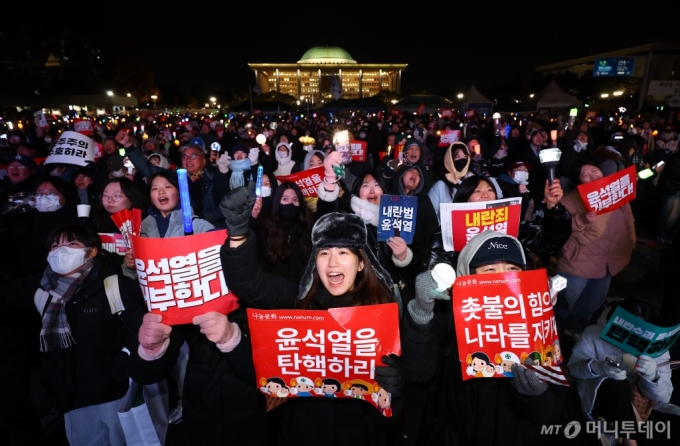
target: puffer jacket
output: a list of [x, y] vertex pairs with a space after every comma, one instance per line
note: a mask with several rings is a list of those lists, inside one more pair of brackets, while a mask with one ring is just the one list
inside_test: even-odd
[[585, 218], [587, 212], [577, 189], [575, 189], [563, 197], [560, 203], [567, 209], [572, 216], [572, 231], [571, 236], [560, 250], [558, 257], [557, 270], [582, 278], [595, 279], [604, 278], [608, 270], [611, 275], [616, 275], [629, 263], [636, 240], [634, 222], [634, 218], [629, 204], [610, 212], [598, 215], [595, 221], [591, 223]]

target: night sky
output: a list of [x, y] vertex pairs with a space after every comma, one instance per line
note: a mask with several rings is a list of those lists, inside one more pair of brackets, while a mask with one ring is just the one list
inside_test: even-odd
[[[317, 45], [341, 46], [359, 63], [408, 63], [402, 82], [403, 93], [428, 92], [453, 95], [470, 87], [473, 81], [483, 90], [519, 74], [530, 80], [535, 66], [656, 41], [679, 41], [677, 19], [680, 7], [676, 0], [625, 9], [622, 3], [608, 3], [606, 10], [594, 2], [507, 2], [505, 6], [497, 7], [495, 2], [448, 2], [438, 5], [434, 2], [380, 2], [376, 5], [368, 2], [186, 2], [179, 8], [168, 2], [136, 2], [133, 7], [119, 6], [111, 2], [89, 2], [85, 8], [72, 4], [36, 19], [20, 5], [21, 21], [12, 21], [6, 16], [11, 27], [29, 33], [47, 19], [105, 39], [125, 38], [145, 58], [159, 83], [174, 84], [194, 97], [226, 91], [245, 91], [255, 78], [247, 66], [248, 62], [297, 62], [306, 50]], [[70, 14], [79, 20], [63, 20]]]

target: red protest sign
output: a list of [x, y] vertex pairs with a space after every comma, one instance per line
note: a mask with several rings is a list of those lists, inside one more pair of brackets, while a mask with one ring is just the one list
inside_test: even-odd
[[92, 136], [94, 132], [92, 120], [91, 122], [89, 119], [81, 119], [77, 118], [73, 120], [74, 124], [74, 130], [77, 132], [87, 136]]
[[366, 162], [366, 150], [367, 144], [365, 141], [361, 141], [351, 140], [350, 145], [352, 156], [352, 161], [362, 162]]
[[258, 388], [268, 396], [285, 398], [300, 397], [352, 398], [364, 400], [373, 405], [385, 416], [391, 416], [391, 395], [379, 386], [375, 380], [375, 365], [382, 365], [382, 355], [401, 354], [397, 303], [386, 304], [338, 308], [331, 308], [326, 311], [304, 310], [247, 310]]
[[238, 308], [237, 297], [230, 292], [225, 281], [220, 256], [220, 250], [227, 235], [226, 230], [219, 230], [196, 235], [171, 238], [146, 238], [135, 236], [131, 237], [138, 278], [148, 310], [153, 313], [162, 315], [164, 323], [168, 325], [190, 324], [195, 316], [214, 311], [226, 314]]
[[511, 366], [515, 363], [522, 365], [528, 357], [537, 366], [554, 366], [562, 363], [562, 358], [548, 283], [545, 269], [540, 270], [465, 276], [456, 279], [453, 288], [453, 313], [463, 380], [479, 377], [513, 377]]
[[403, 157], [403, 153], [405, 145], [406, 140], [404, 139], [403, 139], [397, 143], [393, 152], [393, 158], [397, 160], [401, 160]]
[[636, 182], [637, 174], [635, 166], [631, 166], [615, 174], [609, 175], [598, 180], [583, 184], [578, 186], [579, 193], [585, 207], [588, 212], [596, 212], [598, 215], [610, 212], [619, 208], [636, 198]]
[[[521, 210], [521, 199], [512, 198], [476, 203], [445, 204], [451, 215], [450, 224], [447, 217], [442, 220], [442, 228], [450, 228], [452, 244], [451, 250], [460, 251], [472, 238], [486, 230], [491, 230], [517, 237], [519, 229]], [[445, 237], [445, 249], [447, 249], [448, 237]]]
[[448, 147], [453, 143], [460, 140], [460, 136], [461, 132], [460, 130], [443, 130], [445, 131], [438, 132], [440, 136], [438, 147]]
[[281, 182], [294, 182], [300, 189], [303, 195], [307, 198], [317, 196], [317, 191], [318, 185], [323, 181], [324, 169], [323, 165], [315, 168], [308, 169], [304, 171], [285, 176], [276, 176], [277, 180]]
[[127, 253], [127, 244], [123, 235], [119, 233], [99, 233], [100, 238], [102, 242], [102, 249], [109, 251], [109, 252], [123, 256]]
[[453, 113], [451, 109], [442, 109], [440, 115], [441, 113], [441, 117], [445, 118], [449, 118], [453, 116]]

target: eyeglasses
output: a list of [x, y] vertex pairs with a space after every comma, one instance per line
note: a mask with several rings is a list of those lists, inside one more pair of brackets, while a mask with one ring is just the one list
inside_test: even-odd
[[28, 166], [22, 165], [11, 165], [6, 168], [9, 170], [22, 170], [26, 168]]
[[181, 158], [182, 160], [186, 160], [190, 159], [194, 160], [199, 157], [199, 155], [195, 153], [190, 154], [192, 155], [182, 155]]
[[100, 194], [100, 199], [102, 202], [106, 202], [110, 201], [117, 202], [121, 201], [124, 198], [126, 198], [126, 196], [122, 194], [116, 194], [112, 195], [106, 194], [102, 194], [101, 196]]
[[60, 196], [60, 195], [54, 192], [50, 192], [48, 193], [36, 193], [35, 196], [37, 198], [42, 197], [46, 197], [51, 198], [56, 196]]

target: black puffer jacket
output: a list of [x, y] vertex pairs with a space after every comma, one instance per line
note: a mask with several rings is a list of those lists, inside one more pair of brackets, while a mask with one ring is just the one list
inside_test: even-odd
[[[309, 445], [333, 445], [374, 446], [386, 443], [386, 425], [391, 419], [383, 417], [373, 406], [363, 401], [351, 399], [311, 398], [295, 398], [287, 401], [277, 409], [281, 416], [281, 423], [277, 435], [279, 444], [300, 446]], [[290, 308], [295, 307], [299, 284], [280, 276], [267, 273], [258, 265], [255, 235], [251, 230], [245, 243], [233, 249], [226, 244], [222, 248], [221, 257], [227, 283], [244, 306], [263, 309]], [[341, 297], [331, 297], [326, 292], [314, 298], [312, 302], [312, 309], [324, 310], [329, 308], [346, 306], [351, 304]], [[253, 370], [250, 384], [255, 391], [256, 378]], [[249, 433], [262, 427], [251, 428], [244, 425]], [[394, 399], [394, 406], [400, 405], [399, 399]], [[248, 406], [239, 406], [242, 411], [248, 410]]]
[[[123, 398], [128, 388], [128, 369], [130, 358], [123, 348], [136, 351], [138, 333], [146, 308], [138, 282], [119, 276], [119, 288], [125, 309], [120, 316], [112, 314], [103, 284], [105, 277], [120, 273], [120, 266], [113, 261], [117, 256], [104, 254], [97, 257], [93, 267], [79, 290], [66, 305], [66, 316], [75, 342], [70, 348], [58, 348], [41, 354], [43, 384], [50, 395], [55, 399], [61, 410], [65, 412], [79, 408], [108, 402]], [[33, 299], [43, 274], [0, 284], [0, 307], [36, 310]], [[39, 337], [39, 330], [32, 335]]]

